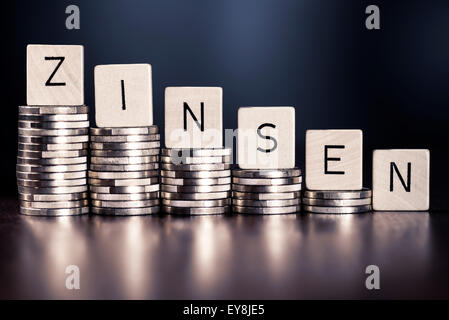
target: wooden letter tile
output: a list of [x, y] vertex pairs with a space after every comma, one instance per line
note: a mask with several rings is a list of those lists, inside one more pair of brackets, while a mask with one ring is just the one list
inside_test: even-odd
[[306, 183], [306, 187], [311, 190], [358, 190], [362, 189], [362, 130], [308, 130], [306, 133], [306, 170], [305, 175]]
[[149, 126], [153, 124], [152, 78], [151, 75], [151, 66], [148, 64], [118, 64], [116, 65], [99, 65], [95, 67], [95, 113], [96, 123], [98, 127], [128, 127]]
[[223, 145], [222, 92], [222, 88], [218, 87], [167, 87], [165, 90], [165, 146], [168, 148], [221, 148]]
[[295, 111], [294, 107], [241, 107], [238, 111], [238, 163], [241, 169], [268, 169], [291, 168], [295, 167]]
[[84, 97], [83, 46], [77, 45], [27, 45], [27, 105], [84, 105]]
[[390, 150], [375, 150], [373, 153], [373, 170], [372, 174], [373, 188], [373, 206], [374, 210], [423, 211], [429, 209], [429, 192], [430, 170], [430, 151], [425, 149], [394, 149]]

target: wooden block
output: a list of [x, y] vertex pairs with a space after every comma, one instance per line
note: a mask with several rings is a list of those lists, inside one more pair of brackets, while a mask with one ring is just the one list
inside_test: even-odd
[[372, 173], [373, 189], [373, 210], [421, 211], [429, 210], [430, 156], [430, 151], [426, 149], [393, 149], [391, 150], [374, 150], [373, 155], [373, 169]]
[[152, 77], [151, 74], [151, 65], [147, 64], [117, 64], [113, 65], [97, 65], [94, 70], [95, 84], [95, 113], [96, 123], [98, 127], [131, 127], [148, 126], [153, 125]]
[[223, 144], [222, 93], [222, 88], [218, 87], [167, 87], [165, 90], [165, 146], [168, 148], [221, 148]]
[[291, 168], [295, 167], [295, 107], [242, 107], [238, 109], [238, 163], [240, 168], [245, 169], [268, 169]]
[[84, 74], [83, 69], [84, 65], [83, 50], [83, 46], [79, 45], [27, 45], [27, 105], [84, 105]]
[[363, 135], [361, 130], [308, 130], [306, 133], [306, 169], [305, 175], [306, 181], [306, 187], [311, 190], [358, 190], [362, 189], [362, 153]]

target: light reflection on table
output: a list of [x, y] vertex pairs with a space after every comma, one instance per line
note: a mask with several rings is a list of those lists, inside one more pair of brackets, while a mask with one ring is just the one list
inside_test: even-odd
[[[448, 247], [449, 216], [443, 214], [386, 212], [355, 215], [333, 215], [215, 216], [181, 217], [163, 216], [125, 217], [107, 217], [95, 216], [48, 218], [18, 216], [12, 203], [0, 217], [1, 250], [0, 282], [4, 284], [0, 290], [0, 298], [66, 298], [195, 299], [290, 299], [313, 298], [408, 298], [449, 297], [449, 279], [444, 270], [449, 270]], [[370, 264], [377, 264], [381, 271], [381, 291], [368, 291], [365, 287], [365, 267]], [[73, 263], [81, 270], [81, 290], [66, 290], [65, 285], [65, 267]]]

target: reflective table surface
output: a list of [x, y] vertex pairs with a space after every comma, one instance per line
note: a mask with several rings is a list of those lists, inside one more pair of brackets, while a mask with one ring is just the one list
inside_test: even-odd
[[[372, 299], [449, 298], [449, 213], [388, 212], [351, 215], [323, 215], [311, 214], [260, 216], [241, 215], [182, 217], [165, 216], [119, 217], [89, 216], [49, 218], [18, 215], [16, 199], [1, 199], [0, 204], [0, 298], [17, 299]], [[366, 275], [365, 270], [368, 265], [377, 265], [380, 271], [380, 290], [367, 290], [365, 286]], [[80, 271], [80, 290], [66, 289], [66, 268], [70, 265], [77, 265]]]

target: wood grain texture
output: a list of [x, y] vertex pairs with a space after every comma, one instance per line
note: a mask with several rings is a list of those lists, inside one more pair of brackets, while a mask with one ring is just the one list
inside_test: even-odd
[[[363, 134], [361, 130], [308, 130], [306, 133], [306, 164], [305, 169], [306, 187], [311, 190], [358, 190], [362, 189], [363, 177], [362, 172], [363, 166], [362, 162], [363, 140]], [[327, 145], [327, 162], [325, 159], [326, 147]]]
[[27, 45], [27, 105], [84, 105], [84, 65], [83, 46], [79, 45]]
[[430, 195], [429, 187], [430, 179], [430, 151], [426, 149], [393, 149], [389, 150], [374, 150], [373, 155], [373, 209], [381, 211], [386, 210], [396, 210], [401, 211], [405, 210], [424, 211], [429, 209]]
[[245, 169], [268, 169], [291, 168], [295, 167], [295, 107], [241, 107], [238, 111], [238, 163], [240, 168]]
[[[165, 90], [165, 146], [168, 148], [221, 148], [223, 145], [223, 120], [222, 116], [223, 110], [223, 92], [221, 87], [167, 87]], [[197, 120], [195, 121], [190, 111], [184, 112], [185, 105], [186, 103]], [[201, 117], [201, 106], [203, 106], [204, 118]], [[186, 121], [186, 130], [184, 130], [184, 121]]]
[[95, 67], [95, 116], [97, 127], [130, 127], [149, 126], [153, 124], [152, 74], [151, 64], [116, 64], [114, 65], [99, 65]]

